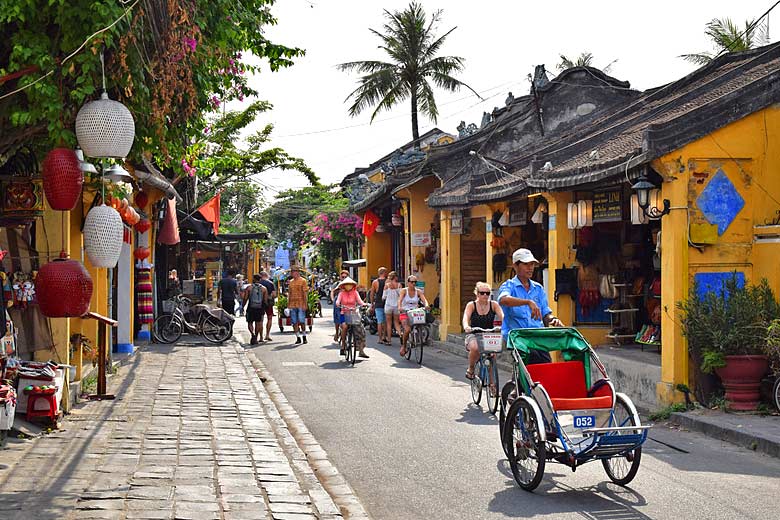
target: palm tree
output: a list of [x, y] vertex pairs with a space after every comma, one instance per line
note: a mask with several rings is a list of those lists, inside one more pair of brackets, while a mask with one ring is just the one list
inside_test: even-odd
[[[568, 69], [576, 67], [594, 67], [593, 62], [593, 54], [589, 52], [582, 52], [579, 56], [574, 59], [572, 59], [562, 54], [559, 56], [561, 60], [557, 67], [558, 71], [561, 72]], [[613, 65], [617, 60], [614, 60], [600, 70], [605, 73], [608, 73]]]
[[680, 57], [697, 65], [705, 65], [723, 53], [742, 51], [768, 44], [769, 40], [766, 24], [759, 21], [761, 20], [745, 21], [744, 29], [740, 28], [729, 18], [716, 18], [707, 23], [705, 33], [715, 45], [716, 54], [705, 51], [698, 53], [681, 55]]
[[439, 114], [431, 85], [451, 91], [457, 91], [462, 87], [466, 87], [480, 97], [473, 89], [452, 75], [463, 71], [464, 58], [452, 56], [436, 56], [446, 39], [456, 28], [451, 29], [438, 38], [434, 32], [442, 16], [442, 10], [435, 11], [428, 20], [422, 6], [415, 1], [402, 11], [384, 11], [387, 20], [382, 31], [370, 29], [383, 43], [379, 46], [389, 57], [391, 61], [356, 61], [337, 65], [340, 71], [355, 71], [361, 74], [359, 85], [344, 101], [354, 101], [349, 109], [350, 116], [356, 116], [369, 107], [375, 106], [371, 121], [383, 110], [387, 110], [410, 97], [411, 103], [411, 117], [414, 146], [419, 148], [418, 112], [422, 112], [435, 123]]

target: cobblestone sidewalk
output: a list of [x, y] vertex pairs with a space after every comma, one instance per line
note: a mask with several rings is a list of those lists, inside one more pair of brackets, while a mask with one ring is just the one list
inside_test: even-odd
[[287, 445], [295, 442], [285, 429], [270, 399], [243, 349], [233, 341], [221, 346], [181, 341], [171, 346], [152, 345], [142, 350], [111, 381], [117, 400], [81, 404], [66, 418], [58, 432], [30, 441], [13, 443], [0, 455], [0, 518], [5, 519], [263, 519], [292, 520], [341, 518], [338, 509], [319, 483], [307, 461]]

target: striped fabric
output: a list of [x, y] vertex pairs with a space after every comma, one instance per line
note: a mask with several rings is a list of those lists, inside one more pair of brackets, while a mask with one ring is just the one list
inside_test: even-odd
[[153, 298], [152, 279], [151, 269], [145, 268], [138, 268], [136, 271], [136, 295], [138, 318], [140, 323], [147, 324], [154, 322]]

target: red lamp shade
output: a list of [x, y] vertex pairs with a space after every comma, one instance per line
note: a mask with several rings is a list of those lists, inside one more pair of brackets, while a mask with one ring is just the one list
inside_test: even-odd
[[36, 294], [41, 312], [44, 316], [53, 318], [70, 317], [80, 317], [88, 312], [93, 289], [93, 282], [85, 267], [80, 262], [69, 259], [63, 253], [62, 257], [46, 264], [41, 267], [36, 278]]
[[135, 229], [140, 233], [144, 233], [148, 231], [151, 227], [151, 222], [147, 219], [142, 219], [136, 224], [135, 225]]
[[145, 247], [138, 247], [134, 252], [134, 254], [135, 258], [142, 261], [150, 256], [150, 252], [149, 248]]
[[53, 210], [68, 211], [73, 209], [78, 202], [82, 190], [83, 174], [80, 168], [80, 164], [74, 150], [66, 148], [56, 148], [49, 152], [42, 164], [43, 188], [47, 201]]
[[143, 210], [147, 205], [149, 201], [148, 195], [145, 191], [140, 191], [135, 194], [134, 201], [136, 206]]

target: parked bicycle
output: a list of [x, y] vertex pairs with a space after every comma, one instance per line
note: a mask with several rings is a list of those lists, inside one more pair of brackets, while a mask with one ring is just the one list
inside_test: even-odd
[[495, 327], [491, 329], [485, 329], [473, 326], [472, 331], [475, 335], [480, 351], [480, 357], [476, 365], [475, 376], [471, 380], [471, 392], [473, 402], [478, 405], [481, 400], [483, 388], [486, 388], [488, 409], [491, 414], [495, 414], [499, 404], [499, 380], [496, 354], [500, 352], [502, 345], [500, 327]]
[[423, 307], [409, 310], [405, 312], [406, 317], [409, 321], [411, 328], [405, 354], [406, 359], [411, 360], [413, 356], [415, 360], [420, 366], [422, 363], [424, 347], [428, 342], [430, 337], [430, 332], [426, 318], [426, 311]]
[[159, 316], [153, 323], [152, 332], [157, 342], [169, 344], [177, 341], [183, 333], [191, 333], [200, 335], [209, 342], [221, 344], [232, 336], [234, 318], [222, 309], [212, 309], [207, 305], [201, 304], [193, 305], [192, 301], [185, 297], [178, 295], [169, 300], [173, 306], [173, 311]]

